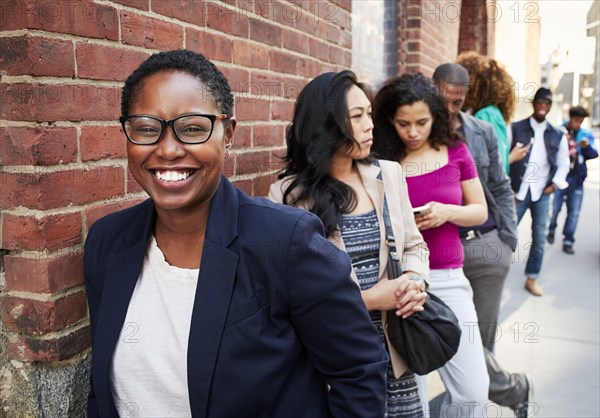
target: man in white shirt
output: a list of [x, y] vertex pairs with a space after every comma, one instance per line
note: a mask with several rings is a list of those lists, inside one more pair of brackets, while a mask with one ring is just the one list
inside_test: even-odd
[[535, 296], [542, 296], [543, 292], [537, 281], [542, 266], [547, 222], [549, 214], [549, 206], [550, 196], [556, 189], [564, 189], [569, 186], [565, 179], [569, 171], [569, 161], [567, 140], [562, 130], [554, 127], [546, 120], [546, 116], [552, 105], [552, 94], [550, 90], [542, 87], [535, 93], [533, 103], [533, 116], [512, 124], [512, 140], [511, 149], [517, 147], [523, 149], [524, 159], [511, 163], [510, 167], [511, 187], [516, 194], [517, 206], [517, 217], [519, 223], [528, 208], [532, 218], [532, 241], [530, 251], [525, 270], [526, 280], [525, 289]]

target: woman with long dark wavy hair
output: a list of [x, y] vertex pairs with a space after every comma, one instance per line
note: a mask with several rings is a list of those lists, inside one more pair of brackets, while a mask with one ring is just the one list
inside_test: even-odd
[[462, 268], [464, 253], [458, 230], [459, 226], [481, 225], [487, 219], [487, 204], [474, 162], [465, 143], [460, 137], [451, 135], [448, 112], [431, 80], [420, 74], [407, 74], [387, 81], [376, 95], [374, 102], [374, 152], [377, 156], [401, 163], [405, 176], [411, 205], [426, 208], [414, 218], [430, 250], [430, 291], [442, 299], [455, 313], [463, 329], [460, 345], [457, 354], [438, 370], [447, 390], [431, 402], [432, 416], [456, 417], [481, 416], [487, 398], [489, 381], [480, 334], [469, 330], [470, 324], [477, 324], [477, 317], [472, 298], [473, 292]]
[[[321, 74], [305, 86], [296, 102], [293, 120], [287, 130], [287, 154], [284, 160], [286, 164], [279, 181], [271, 185], [269, 197], [275, 201], [306, 209], [316, 214], [323, 222], [327, 238], [349, 254], [353, 269], [353, 278], [360, 287], [363, 300], [389, 354], [386, 417], [420, 417], [424, 414], [414, 373], [408, 370], [403, 360], [388, 342], [386, 336], [387, 311], [392, 310], [405, 317], [422, 310], [429, 272], [428, 263], [428, 251], [414, 220], [400, 165], [389, 161], [376, 161], [370, 158], [370, 150], [373, 143], [371, 105], [366, 87], [358, 82], [351, 71]], [[386, 199], [397, 247], [401, 253], [403, 275], [390, 278], [387, 273], [388, 248], [385, 244], [385, 224], [383, 218], [384, 194]]]

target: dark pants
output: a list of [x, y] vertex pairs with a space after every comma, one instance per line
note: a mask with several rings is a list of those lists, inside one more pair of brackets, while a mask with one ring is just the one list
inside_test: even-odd
[[502, 293], [504, 285], [512, 260], [512, 250], [500, 238], [496, 229], [470, 240], [462, 240], [465, 251], [465, 257], [463, 271], [470, 282], [473, 290], [473, 299], [478, 318], [479, 329], [484, 347], [487, 368], [490, 379], [489, 394], [489, 399], [502, 406], [514, 407], [525, 399], [528, 390], [527, 381], [523, 374], [509, 373], [502, 369], [497, 362], [493, 353], [497, 328]]
[[531, 199], [531, 194], [529, 189], [524, 201], [517, 201], [517, 219], [519, 224], [528, 208], [530, 210], [532, 219], [532, 239], [530, 252], [526, 263], [525, 274], [528, 278], [537, 279], [541, 270], [543, 261], [547, 222], [549, 215], [549, 208], [550, 194], [542, 193], [541, 197], [535, 203]]
[[572, 246], [575, 241], [574, 237], [576, 228], [583, 199], [583, 184], [576, 184], [573, 182], [569, 181], [569, 186], [563, 190], [556, 190], [554, 193], [552, 215], [550, 221], [549, 230], [554, 231], [557, 227], [557, 219], [564, 203], [566, 200], [567, 215], [563, 229], [563, 244]]

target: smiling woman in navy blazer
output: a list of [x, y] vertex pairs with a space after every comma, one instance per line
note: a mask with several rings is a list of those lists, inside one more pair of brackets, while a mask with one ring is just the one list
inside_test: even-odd
[[121, 122], [128, 141], [127, 152], [130, 172], [151, 198], [136, 206], [103, 218], [91, 227], [85, 246], [85, 279], [93, 334], [91, 380], [88, 416], [195, 417], [383, 417], [385, 404], [387, 358], [357, 288], [351, 280], [349, 257], [325, 239], [322, 223], [313, 214], [248, 196], [234, 188], [222, 174], [223, 163], [229, 154], [236, 123], [232, 117], [233, 97], [225, 77], [200, 54], [179, 50], [152, 55], [127, 80], [123, 89]]

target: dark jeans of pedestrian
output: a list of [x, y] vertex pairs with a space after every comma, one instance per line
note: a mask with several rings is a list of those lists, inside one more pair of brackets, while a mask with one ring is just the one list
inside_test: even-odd
[[525, 274], [528, 278], [536, 279], [539, 275], [542, 266], [544, 253], [544, 248], [546, 237], [546, 228], [549, 215], [549, 208], [550, 194], [542, 193], [541, 197], [535, 203], [531, 199], [531, 194], [529, 189], [526, 196], [523, 201], [517, 201], [517, 219], [519, 224], [528, 208], [530, 210], [532, 221], [532, 238], [529, 255], [528, 259], [526, 263]]
[[554, 194], [553, 208], [550, 220], [549, 230], [554, 231], [557, 227], [557, 219], [564, 203], [566, 201], [567, 215], [563, 229], [563, 244], [572, 246], [575, 241], [574, 237], [583, 200], [583, 185], [569, 184], [569, 187], [563, 190], [556, 190]]

